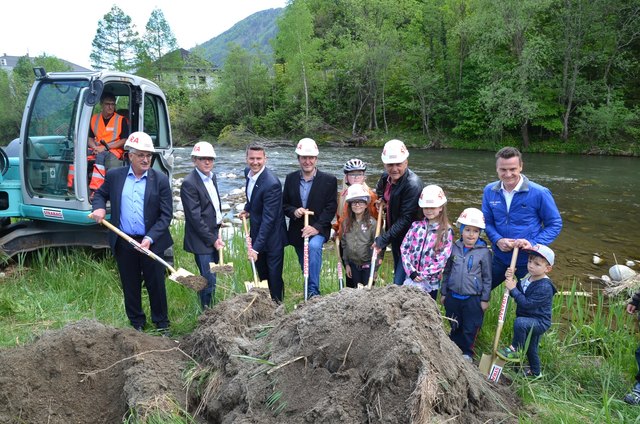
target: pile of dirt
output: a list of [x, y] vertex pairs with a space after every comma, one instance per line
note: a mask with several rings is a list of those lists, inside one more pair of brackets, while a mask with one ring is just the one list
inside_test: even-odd
[[[473, 365], [463, 360], [460, 352], [445, 334], [440, 313], [432, 299], [413, 288], [389, 286], [372, 290], [348, 290], [312, 299], [289, 314], [272, 302], [266, 290], [255, 290], [220, 303], [200, 317], [198, 328], [178, 345], [172, 339], [107, 327], [93, 321], [83, 321], [43, 335], [31, 345], [0, 351], [0, 422], [49, 423], [118, 423], [132, 410], [140, 416], [152, 412], [186, 410], [200, 422], [221, 423], [382, 423], [464, 422], [468, 423], [517, 422], [518, 400], [504, 387], [488, 383]], [[185, 375], [191, 376], [185, 390]]]

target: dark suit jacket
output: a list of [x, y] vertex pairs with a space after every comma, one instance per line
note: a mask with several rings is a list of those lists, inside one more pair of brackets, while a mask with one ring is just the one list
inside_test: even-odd
[[[259, 253], [267, 251], [283, 249], [287, 242], [285, 220], [282, 205], [282, 186], [278, 178], [272, 171], [265, 167], [256, 182], [253, 189], [251, 198], [245, 205], [244, 210], [250, 213], [250, 219], [251, 225], [250, 232], [250, 236], [252, 240], [252, 248]], [[246, 188], [248, 188], [248, 181], [249, 168], [247, 167], [244, 172], [246, 180]]]
[[[214, 242], [218, 237], [217, 218], [215, 208], [202, 179], [195, 169], [184, 178], [180, 191], [180, 196], [182, 201], [185, 217], [184, 250], [195, 254], [209, 254], [215, 252]], [[220, 202], [219, 192], [215, 175], [213, 175], [212, 180], [218, 194], [217, 202]]]
[[[174, 243], [169, 231], [169, 227], [173, 213], [172, 193], [169, 181], [167, 176], [153, 169], [148, 169], [144, 200], [144, 216], [146, 235], [154, 241], [150, 248], [154, 253], [161, 254]], [[106, 202], [111, 201], [111, 212], [109, 221], [116, 227], [120, 228], [121, 198], [124, 184], [130, 167], [119, 167], [108, 170], [104, 183], [95, 193], [92, 205], [94, 210], [102, 208], [106, 210]], [[118, 235], [111, 231], [110, 236], [110, 245], [114, 252]]]
[[[327, 173], [317, 170], [309, 195], [307, 203], [307, 209], [316, 213], [309, 217], [309, 223], [322, 235], [328, 240], [330, 236], [331, 223], [337, 209], [337, 181], [336, 177]], [[297, 208], [302, 207], [302, 203], [300, 195], [300, 184], [301, 170], [297, 170], [287, 175], [284, 186], [283, 197], [283, 207], [285, 215], [290, 218], [288, 232], [288, 243], [297, 247], [302, 247], [303, 243], [303, 239], [301, 236], [301, 231], [304, 226], [304, 217], [297, 218], [293, 215]]]

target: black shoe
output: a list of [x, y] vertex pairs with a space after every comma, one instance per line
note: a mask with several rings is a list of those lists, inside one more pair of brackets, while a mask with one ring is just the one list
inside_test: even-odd
[[134, 326], [135, 331], [142, 332], [143, 332], [143, 326]]

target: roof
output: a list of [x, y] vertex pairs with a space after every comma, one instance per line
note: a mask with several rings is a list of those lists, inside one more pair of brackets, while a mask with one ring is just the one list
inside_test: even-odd
[[[0, 57], [0, 68], [8, 71], [12, 71], [15, 67], [19, 59], [26, 56], [33, 61], [34, 58], [28, 56], [28, 54], [23, 56], [10, 56], [5, 53]], [[72, 71], [82, 71], [84, 72], [92, 70], [62, 59], [57, 58], [67, 65], [70, 66]]]

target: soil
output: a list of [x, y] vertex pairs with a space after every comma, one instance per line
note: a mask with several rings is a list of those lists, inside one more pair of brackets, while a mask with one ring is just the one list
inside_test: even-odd
[[423, 423], [440, 422], [491, 423], [517, 422], [516, 412], [523, 407], [508, 387], [488, 382], [471, 363], [465, 361], [457, 348], [446, 335], [440, 313], [432, 299], [414, 288], [388, 286], [367, 291], [346, 289], [326, 296], [313, 298], [290, 313], [271, 301], [267, 291], [258, 289], [222, 302], [200, 316], [197, 329], [181, 340], [108, 327], [94, 321], [80, 321], [57, 331], [46, 333], [29, 345], [0, 351], [0, 423], [118, 423], [133, 413], [143, 420], [151, 414], [168, 414], [186, 410], [201, 423]]

